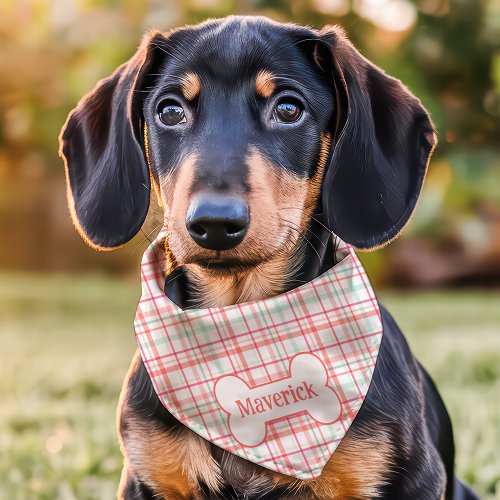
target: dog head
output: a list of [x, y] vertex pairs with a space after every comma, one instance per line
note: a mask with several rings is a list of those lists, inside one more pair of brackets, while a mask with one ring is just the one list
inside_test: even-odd
[[399, 234], [415, 208], [436, 139], [431, 120], [422, 105], [401, 82], [389, 76], [361, 56], [338, 27], [328, 27], [320, 31], [271, 21], [260, 17], [231, 17], [163, 33], [148, 33], [133, 58], [101, 82], [71, 112], [60, 136], [60, 153], [65, 161], [69, 207], [76, 229], [91, 247], [101, 250], [117, 248], [131, 239], [139, 230], [148, 212], [151, 184], [164, 210], [169, 246], [179, 265], [208, 266], [221, 272], [250, 267], [297, 248], [313, 217], [320, 217], [329, 230], [361, 250], [382, 246]]

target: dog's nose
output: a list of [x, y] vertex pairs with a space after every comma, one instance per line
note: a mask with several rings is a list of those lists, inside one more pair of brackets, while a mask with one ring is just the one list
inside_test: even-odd
[[197, 244], [204, 248], [215, 250], [227, 250], [236, 247], [243, 239], [248, 229], [249, 219], [248, 206], [241, 198], [225, 196], [209, 195], [199, 195], [194, 198], [189, 207], [186, 218], [186, 226], [190, 235]]

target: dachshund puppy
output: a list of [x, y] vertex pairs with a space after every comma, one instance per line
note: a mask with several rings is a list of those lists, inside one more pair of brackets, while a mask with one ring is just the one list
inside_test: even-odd
[[[146, 35], [136, 54], [85, 97], [70, 114], [60, 137], [60, 153], [65, 163], [69, 208], [75, 227], [87, 244], [98, 250], [114, 250], [130, 240], [140, 230], [149, 208], [151, 185], [164, 212], [164, 225], [167, 231], [166, 294], [181, 307], [221, 306], [278, 295], [318, 276], [334, 265], [333, 233], [361, 250], [379, 248], [397, 237], [414, 212], [436, 139], [432, 122], [419, 100], [399, 81], [388, 76], [358, 53], [339, 27], [327, 27], [319, 31], [257, 17], [236, 16], [162, 33], [155, 31]], [[384, 334], [373, 379], [363, 406], [318, 479], [300, 480], [264, 469], [215, 446], [182, 425], [161, 405], [140, 357], [136, 354], [123, 386], [118, 412], [118, 426], [125, 462], [118, 494], [119, 499], [272, 498], [329, 499], [455, 499], [476, 498], [454, 475], [454, 446], [450, 419], [431, 379], [414, 357], [392, 317], [381, 307]]]

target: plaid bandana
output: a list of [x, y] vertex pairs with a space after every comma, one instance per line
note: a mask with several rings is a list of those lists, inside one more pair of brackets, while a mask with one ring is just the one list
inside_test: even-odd
[[266, 468], [302, 479], [311, 479], [318, 476], [346, 433], [362, 404], [371, 381], [382, 336], [382, 324], [376, 298], [362, 266], [351, 247], [342, 242], [337, 250], [337, 265], [315, 279], [286, 293], [262, 300], [221, 307], [182, 310], [165, 295], [164, 231], [146, 250], [141, 265], [142, 294], [135, 318], [135, 330], [142, 357], [158, 397], [169, 412], [187, 427], [221, 448]]

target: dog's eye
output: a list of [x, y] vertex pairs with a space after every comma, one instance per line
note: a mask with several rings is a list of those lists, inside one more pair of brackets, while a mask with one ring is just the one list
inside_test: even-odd
[[167, 126], [172, 126], [184, 123], [186, 122], [186, 118], [185, 113], [183, 108], [176, 100], [168, 99], [160, 104], [158, 112], [160, 120]]
[[275, 120], [279, 122], [290, 123], [296, 122], [300, 117], [302, 115], [303, 109], [302, 105], [297, 100], [289, 98], [280, 100], [275, 107], [273, 115]]

